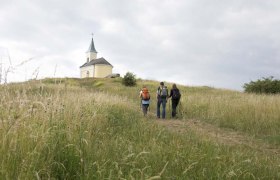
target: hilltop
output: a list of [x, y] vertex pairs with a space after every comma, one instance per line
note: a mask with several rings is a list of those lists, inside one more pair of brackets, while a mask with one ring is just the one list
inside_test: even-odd
[[[178, 119], [171, 121], [169, 103], [167, 107], [168, 120], [164, 121], [155, 119], [156, 90], [159, 83], [155, 81], [139, 80], [136, 87], [126, 87], [121, 84], [121, 79], [83, 79], [65, 78], [63, 79], [46, 79], [15, 84], [0, 87], [0, 127], [1, 137], [0, 157], [2, 161], [0, 176], [9, 179], [44, 179], [48, 178], [65, 179], [165, 179], [223, 179], [228, 178], [241, 179], [252, 179], [256, 178], [273, 179], [280, 178], [279, 169], [280, 135], [280, 95], [258, 95], [218, 89], [207, 87], [193, 87], [179, 86], [182, 96]], [[142, 85], [146, 85], [150, 90], [152, 97], [152, 102], [148, 117], [143, 117], [140, 108], [140, 101], [138, 97]], [[166, 83], [169, 88], [172, 84]]]

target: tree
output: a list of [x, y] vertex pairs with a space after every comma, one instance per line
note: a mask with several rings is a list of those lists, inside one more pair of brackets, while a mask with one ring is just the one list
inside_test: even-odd
[[252, 93], [260, 93], [260, 94], [264, 93], [269, 94], [273, 94], [280, 93], [280, 80], [275, 80], [273, 76], [269, 76], [271, 77], [259, 79], [256, 81], [252, 81], [249, 83], [245, 83], [243, 86], [243, 87], [245, 90], [245, 92]]
[[134, 73], [128, 72], [127, 72], [122, 80], [122, 84], [124, 84], [126, 86], [135, 86], [136, 84], [136, 75], [132, 74]]

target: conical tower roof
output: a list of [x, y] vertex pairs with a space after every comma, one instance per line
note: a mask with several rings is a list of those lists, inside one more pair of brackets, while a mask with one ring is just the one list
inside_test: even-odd
[[93, 39], [92, 37], [91, 43], [87, 52], [92, 52], [97, 53], [97, 52], [95, 48]]

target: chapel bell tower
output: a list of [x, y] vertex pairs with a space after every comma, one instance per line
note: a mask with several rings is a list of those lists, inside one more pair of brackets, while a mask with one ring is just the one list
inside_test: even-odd
[[94, 45], [93, 36], [91, 42], [91, 43], [87, 52], [86, 51], [86, 56], [87, 62], [88, 62], [94, 59], [97, 59], [97, 52]]

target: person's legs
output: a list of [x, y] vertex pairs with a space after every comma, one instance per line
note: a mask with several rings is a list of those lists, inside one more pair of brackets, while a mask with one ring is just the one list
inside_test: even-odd
[[161, 99], [158, 99], [157, 104], [157, 117], [160, 118], [160, 109], [161, 103]]
[[162, 114], [162, 118], [165, 119], [166, 107], [166, 102], [167, 102], [165, 98], [163, 101], [162, 99], [162, 108], [163, 106]]
[[145, 104], [142, 104], [142, 109], [144, 116], [146, 113], [145, 108]]
[[144, 115], [145, 117], [147, 114], [147, 112], [149, 104], [142, 104], [142, 107]]
[[176, 117], [176, 116], [177, 112], [176, 114], [176, 109], [178, 105], [179, 101], [177, 100], [172, 100], [172, 116], [173, 118]]
[[176, 115], [176, 105], [174, 100], [172, 100], [172, 117], [173, 119]]

